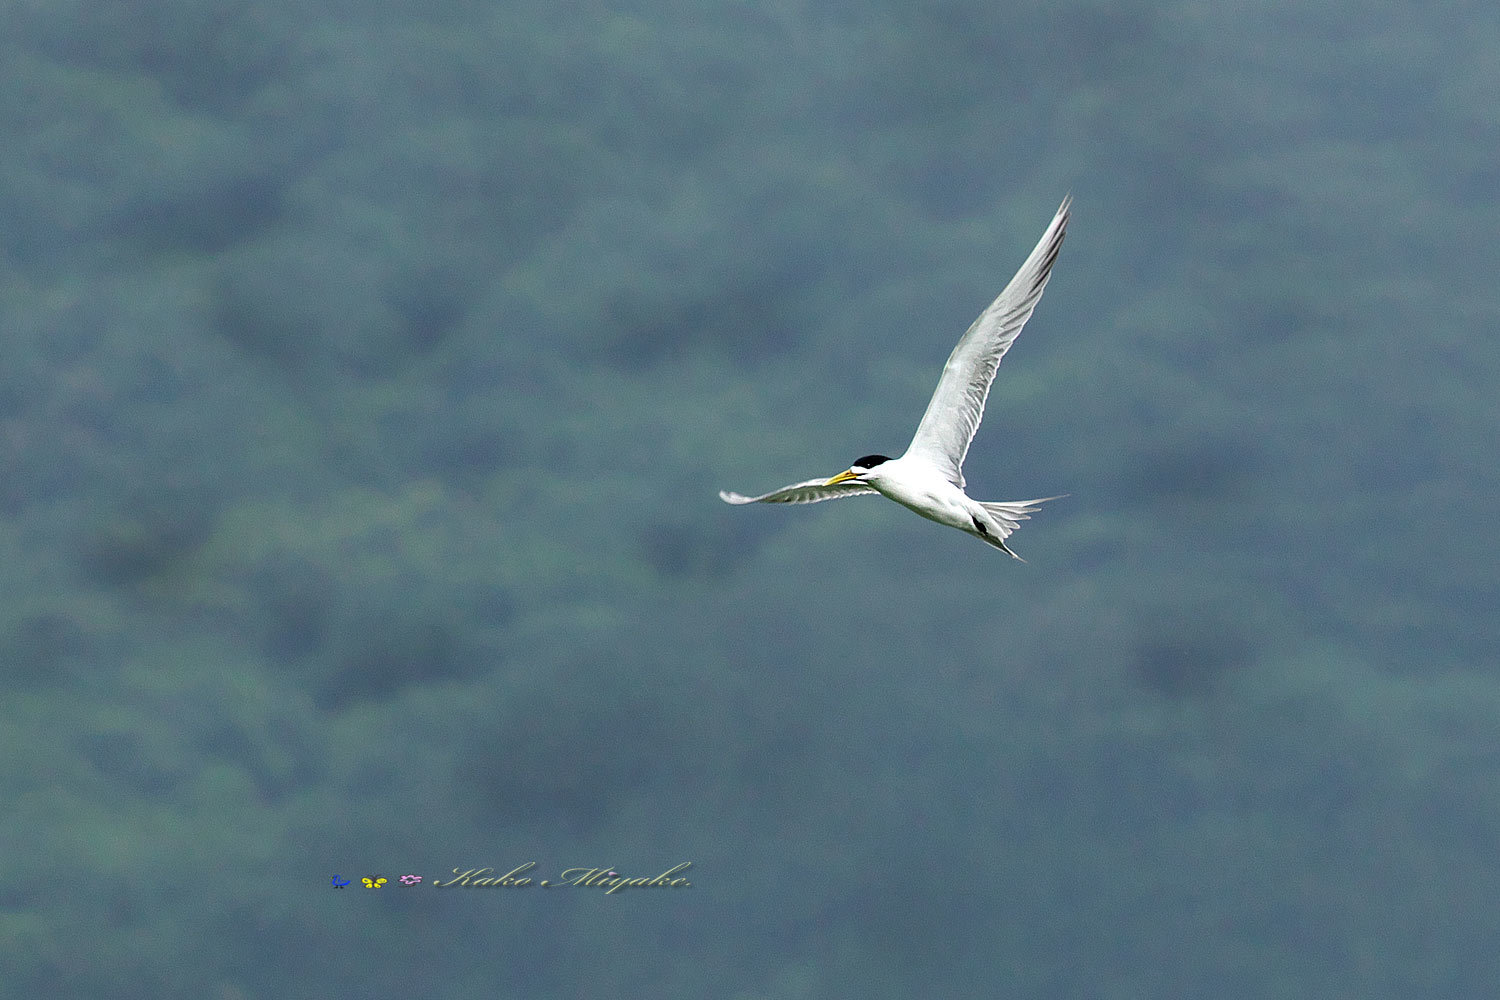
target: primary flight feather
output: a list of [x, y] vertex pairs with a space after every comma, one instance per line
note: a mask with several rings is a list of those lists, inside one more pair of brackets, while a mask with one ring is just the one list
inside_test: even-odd
[[949, 356], [937, 387], [905, 453], [896, 459], [871, 454], [855, 461], [849, 469], [831, 478], [807, 480], [755, 497], [721, 490], [719, 495], [726, 503], [810, 503], [877, 492], [932, 520], [967, 532], [1019, 559], [1004, 540], [1043, 503], [1056, 497], [1006, 502], [979, 502], [965, 495], [962, 464], [982, 418], [984, 406], [999, 363], [1034, 310], [1049, 279], [1069, 222], [1071, 197], [1065, 198], [1036, 246], [999, 296], [972, 324]]

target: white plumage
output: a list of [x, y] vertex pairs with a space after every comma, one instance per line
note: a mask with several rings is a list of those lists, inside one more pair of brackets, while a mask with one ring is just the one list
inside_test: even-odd
[[1005, 289], [968, 329], [947, 360], [943, 374], [906, 452], [895, 460], [874, 454], [857, 460], [848, 470], [828, 479], [807, 480], [753, 498], [724, 490], [719, 495], [726, 503], [805, 503], [878, 492], [929, 519], [966, 531], [1019, 559], [1004, 541], [1040, 504], [1057, 497], [1007, 502], [977, 502], [964, 494], [963, 462], [983, 414], [984, 405], [1000, 362], [1033, 312], [1045, 288], [1065, 234], [1072, 197], [1065, 198], [1044, 234]]

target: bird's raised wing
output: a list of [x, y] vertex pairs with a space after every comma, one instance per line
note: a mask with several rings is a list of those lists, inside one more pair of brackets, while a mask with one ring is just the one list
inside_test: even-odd
[[761, 496], [751, 497], [727, 491], [720, 491], [719, 496], [724, 502], [737, 505], [753, 503], [776, 503], [797, 504], [814, 503], [832, 499], [878, 492], [870, 487], [854, 481], [849, 481], [827, 486], [825, 477], [789, 485]]
[[948, 358], [942, 376], [906, 453], [926, 458], [960, 489], [965, 485], [961, 469], [970, 444], [982, 418], [984, 406], [999, 363], [1031, 315], [1042, 294], [1061, 245], [1070, 215], [1071, 196], [1065, 198], [1037, 245], [1003, 291], [969, 328]]

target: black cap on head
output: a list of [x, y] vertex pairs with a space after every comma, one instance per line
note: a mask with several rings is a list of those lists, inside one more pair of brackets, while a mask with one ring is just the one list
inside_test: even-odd
[[858, 468], [870, 469], [892, 460], [886, 456], [880, 455], [868, 455], [858, 459], [853, 463], [853, 467]]

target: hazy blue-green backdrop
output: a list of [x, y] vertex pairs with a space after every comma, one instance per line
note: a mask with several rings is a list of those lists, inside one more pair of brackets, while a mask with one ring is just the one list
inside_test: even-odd
[[[1500, 475], [1500, 117], [1500, 14], [1492, 2], [694, 0], [588, 3], [0, 0], [0, 997], [265, 999], [289, 997], [1036, 998], [1486, 998], [1500, 982]], [[1003, 366], [967, 467], [971, 495], [988, 500], [1065, 494], [1012, 538], [1026, 565], [876, 497], [800, 509], [726, 507], [715, 490], [760, 491], [903, 448], [954, 341], [1010, 276], [1070, 190], [1075, 218], [1045, 299]], [[636, 877], [690, 861], [691, 889], [431, 888], [438, 875], [531, 862], [539, 878], [597, 865]]]

